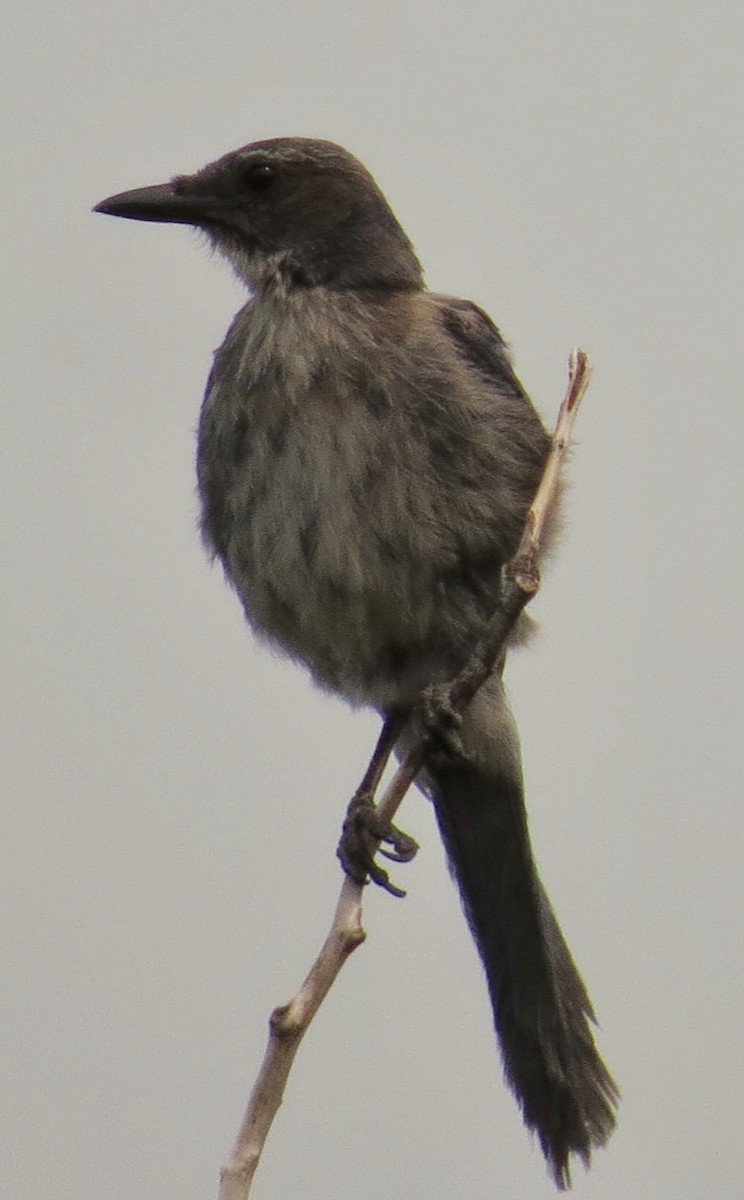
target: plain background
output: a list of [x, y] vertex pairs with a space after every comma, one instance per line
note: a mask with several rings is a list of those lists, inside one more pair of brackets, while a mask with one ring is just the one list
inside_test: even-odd
[[[742, 1183], [741, 540], [742, 506], [741, 4], [400, 1], [133, 0], [25, 6], [5, 31], [2, 464], [3, 1063], [0, 1078], [3, 1194], [18, 1200], [201, 1200], [212, 1195], [264, 1045], [267, 1012], [295, 991], [324, 934], [340, 883], [333, 853], [341, 815], [375, 737], [376, 721], [315, 692], [301, 672], [252, 644], [234, 598], [202, 557], [195, 529], [192, 434], [211, 354], [243, 296], [237, 283], [188, 231], [92, 217], [89, 206], [117, 190], [160, 181], [259, 137], [299, 134], [339, 140], [370, 166], [417, 246], [431, 287], [469, 296], [487, 307], [513, 345], [519, 372], [550, 422], [563, 392], [567, 352], [578, 342], [589, 351], [596, 373], [578, 425], [565, 539], [535, 607], [542, 639], [511, 659], [507, 677], [522, 732], [533, 836], [542, 873], [601, 1016], [600, 1046], [624, 1091], [619, 1130], [588, 1176], [577, 1170], [575, 1197], [615, 1200], [738, 1200]], [[304, 1045], [255, 1187], [256, 1200], [548, 1197], [555, 1194], [500, 1077], [483, 983], [425, 800], [412, 793], [400, 821], [423, 845], [416, 863], [395, 873], [410, 893], [404, 902], [367, 895], [368, 944], [350, 961]]]

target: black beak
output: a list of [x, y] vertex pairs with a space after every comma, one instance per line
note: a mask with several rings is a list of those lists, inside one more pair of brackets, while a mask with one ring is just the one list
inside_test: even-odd
[[210, 210], [213, 206], [205, 195], [183, 189], [181, 182], [177, 181], [154, 186], [135, 189], [112, 196], [95, 205], [93, 211], [125, 218], [146, 221], [200, 225], [208, 222]]

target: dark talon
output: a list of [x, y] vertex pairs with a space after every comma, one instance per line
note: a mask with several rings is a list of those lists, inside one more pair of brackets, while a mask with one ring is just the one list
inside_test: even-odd
[[406, 894], [405, 890], [398, 887], [390, 880], [388, 872], [373, 861], [371, 861], [368, 874], [371, 881], [396, 898], [405, 898]]
[[[337, 851], [337, 855], [346, 874], [360, 884], [366, 883], [368, 878], [377, 885], [397, 897], [404, 897], [406, 893], [391, 882], [388, 873], [375, 860], [374, 855], [378, 851], [389, 860], [402, 863], [409, 862], [419, 848], [415, 840], [390, 823], [381, 819], [371, 797], [363, 793], [356, 793], [348, 807]], [[392, 849], [384, 849], [382, 842], [388, 844]]]
[[393, 850], [387, 850], [381, 845], [376, 852], [393, 862], [400, 863], [407, 863], [414, 855], [406, 855], [398, 853]]

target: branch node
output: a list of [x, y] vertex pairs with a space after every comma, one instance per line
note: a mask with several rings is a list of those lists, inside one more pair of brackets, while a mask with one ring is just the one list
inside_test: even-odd
[[523, 552], [518, 554], [504, 569], [504, 576], [506, 580], [516, 585], [519, 589], [530, 597], [538, 591], [540, 584], [537, 550], [533, 545]]
[[269, 1020], [269, 1026], [272, 1036], [282, 1040], [296, 1038], [300, 1032], [304, 1023], [301, 1016], [297, 1011], [297, 1007], [293, 1001], [287, 1004], [276, 1007], [271, 1014]]
[[366, 940], [367, 935], [365, 930], [360, 923], [339, 929], [339, 946], [340, 954], [347, 957]]

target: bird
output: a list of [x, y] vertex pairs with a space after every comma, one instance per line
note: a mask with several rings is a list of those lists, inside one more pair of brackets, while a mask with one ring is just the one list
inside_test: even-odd
[[[356, 157], [332, 142], [298, 136], [255, 141], [169, 182], [119, 193], [96, 204], [95, 211], [125, 219], [191, 225], [230, 265], [249, 293], [214, 357], [199, 418], [196, 463], [203, 540], [209, 554], [220, 562], [256, 636], [309, 670], [314, 682], [354, 705], [376, 710], [384, 721], [380, 747], [405, 746], [426, 691], [450, 680], [464, 664], [498, 605], [502, 567], [515, 552], [551, 441], [513, 366], [509, 349], [491, 318], [476, 303], [428, 291], [412, 244], [372, 175]], [[559, 1191], [569, 1187], [575, 1158], [588, 1167], [593, 1150], [605, 1145], [615, 1126], [619, 1092], [594, 1043], [592, 1004], [538, 875], [529, 837], [518, 735], [505, 697], [502, 660], [468, 707], [452, 745], [431, 756], [419, 784], [433, 803], [448, 862], [485, 974], [505, 1076]], [[384, 881], [368, 862], [355, 868], [350, 852], [343, 865]], [[404, 859], [413, 849], [393, 832], [392, 844]], [[527, 635], [529, 620], [521, 617], [515, 640]]]

